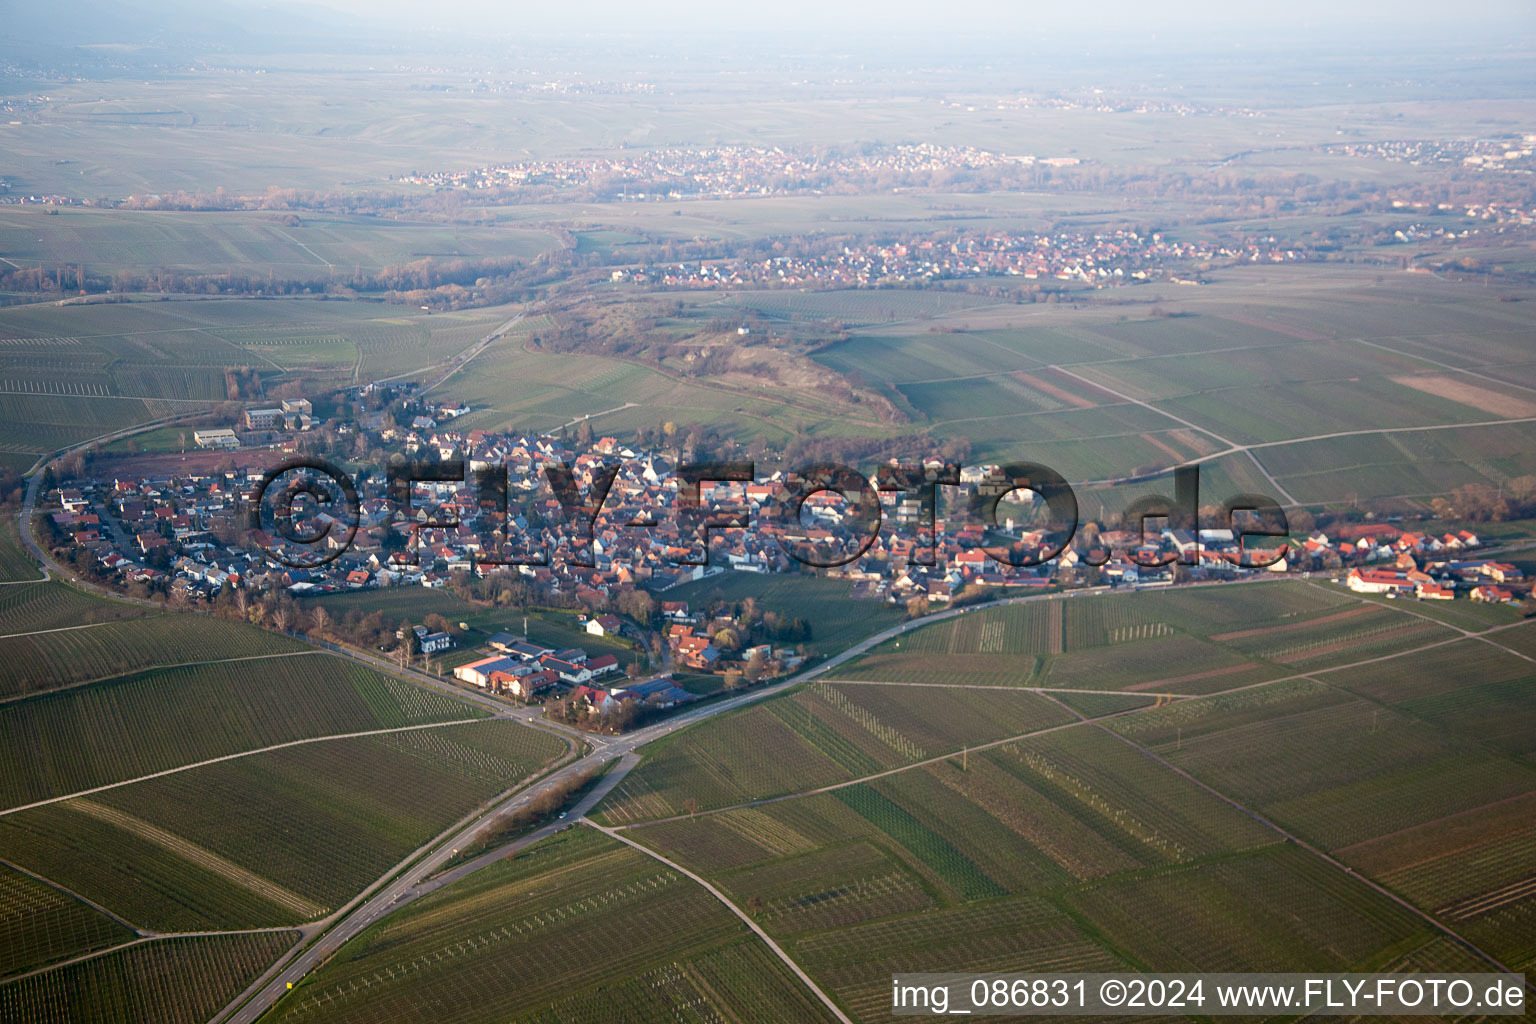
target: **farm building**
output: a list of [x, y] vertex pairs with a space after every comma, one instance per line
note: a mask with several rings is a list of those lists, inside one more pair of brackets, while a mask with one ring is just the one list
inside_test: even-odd
[[489, 687], [492, 675], [498, 672], [510, 673], [524, 663], [514, 658], [498, 655], [481, 659], [458, 667], [453, 670], [454, 677], [460, 680], [482, 688]]

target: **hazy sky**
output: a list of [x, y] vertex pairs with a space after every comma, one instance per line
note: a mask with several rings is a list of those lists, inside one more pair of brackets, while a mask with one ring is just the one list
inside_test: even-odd
[[861, 32], [974, 32], [987, 35], [1158, 36], [1218, 35], [1263, 41], [1268, 36], [1410, 34], [1459, 27], [1467, 33], [1484, 33], [1492, 43], [1536, 28], [1536, 3], [1531, 0], [1470, 0], [1449, 4], [1437, 0], [1091, 0], [1087, 3], [1053, 0], [784, 0], [750, 3], [733, 0], [669, 0], [663, 3], [637, 3], [632, 0], [563, 0], [532, 3], [502, 0], [308, 0], [313, 4], [361, 15], [381, 16], [445, 28], [476, 24], [515, 33], [520, 29], [606, 32], [695, 31], [705, 34], [797, 34], [819, 30], [849, 37]]

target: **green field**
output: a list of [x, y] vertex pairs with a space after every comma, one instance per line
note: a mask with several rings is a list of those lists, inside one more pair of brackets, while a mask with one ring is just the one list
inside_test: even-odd
[[430, 1005], [433, 1019], [448, 1024], [515, 1020], [545, 1024], [602, 1024], [619, 1019], [645, 1024], [691, 1019], [706, 1007], [723, 1019], [809, 1022], [831, 1019], [824, 1009], [745, 926], [695, 883], [642, 854], [585, 828], [551, 839], [415, 903], [354, 939], [278, 1004], [275, 1021], [398, 1021]]
[[0, 866], [0, 979], [51, 962], [131, 940], [135, 937], [133, 932], [75, 898], [22, 872], [7, 866]]
[[82, 591], [57, 581], [0, 587], [0, 634], [12, 638], [26, 634], [37, 634], [45, 631], [67, 629], [84, 624], [102, 623], [141, 618], [149, 614], [148, 610], [127, 603], [112, 601]]
[[201, 412], [229, 398], [224, 370], [233, 367], [251, 367], [268, 387], [296, 378], [342, 384], [428, 370], [462, 351], [514, 315], [506, 307], [432, 314], [364, 303], [245, 299], [212, 301], [184, 300], [0, 309], [0, 450], [21, 455], [42, 453], [166, 417]]
[[422, 844], [489, 799], [520, 784], [569, 750], [565, 740], [517, 722], [485, 721], [440, 728], [306, 744], [227, 761], [0, 818], [0, 855], [35, 870], [113, 909], [141, 926], [183, 930], [277, 926], [318, 918], [340, 906]]
[[146, 671], [81, 688], [42, 694], [0, 705], [0, 748], [17, 765], [25, 757], [25, 770], [6, 771], [0, 784], [0, 807], [14, 807], [206, 759], [310, 737], [476, 717], [484, 713], [443, 695], [399, 681], [334, 656], [318, 653], [299, 657], [283, 657]]
[[21, 546], [18, 523], [14, 517], [7, 515], [0, 519], [0, 582], [17, 582], [32, 579], [40, 579], [40, 573], [36, 563]]
[[42, 1024], [74, 1024], [81, 1021], [151, 1020], [165, 1024], [200, 1024], [238, 994], [297, 939], [296, 932], [265, 932], [188, 938], [157, 939], [0, 986], [0, 1018]]
[[1536, 790], [1536, 766], [1519, 756], [1529, 750], [1529, 665], [1465, 640], [1422, 656], [1330, 673], [1320, 678], [1362, 694], [1361, 699], [1318, 682], [1299, 680], [1206, 701], [1183, 703], [1118, 720], [1114, 729], [1383, 882], [1453, 925], [1515, 969], [1536, 957], [1529, 926], [1536, 903], [1522, 882], [1529, 869], [1529, 803]]
[[[1536, 958], [1528, 880], [1535, 794], [1529, 662], [1415, 616], [1416, 604], [1362, 601], [1343, 590], [1291, 581], [986, 606], [909, 633], [842, 670], [853, 680], [926, 673], [926, 686], [826, 682], [695, 727], [645, 747], [646, 760], [603, 803], [603, 819], [709, 878], [766, 929], [859, 1020], [886, 1013], [891, 963], [939, 971], [1040, 964], [1059, 970], [1369, 970], [1454, 961], [1422, 922], [1344, 871], [1284, 839], [1260, 814], [1418, 904], [1517, 969]], [[1116, 716], [977, 750], [998, 732], [999, 710], [965, 719], [966, 701], [1018, 690], [954, 688], [944, 682], [985, 683], [1009, 661], [1042, 664], [1054, 684], [1152, 693], [1061, 693], [1080, 714]], [[904, 769], [900, 760], [862, 759], [813, 727], [835, 725], [833, 693], [857, 699], [863, 716], [944, 759]], [[1154, 697], [1177, 678], [1180, 692], [1230, 691], [1176, 701]], [[1488, 632], [1490, 640], [1525, 642], [1525, 628]], [[751, 802], [785, 790], [804, 795]], [[986, 671], [966, 659], [994, 659]]]
[[707, 425], [746, 444], [759, 437], [780, 443], [803, 431], [861, 435], [884, 432], [864, 411], [851, 404], [833, 403], [828, 394], [810, 385], [745, 382], [696, 379], [669, 367], [654, 367], [610, 356], [540, 350], [533, 341], [544, 327], [530, 319], [491, 345], [475, 363], [475, 373], [459, 375], [443, 386], [442, 396], [463, 401], [475, 410], [457, 422], [461, 428], [531, 432], [552, 431], [569, 422], [590, 417], [594, 430], [620, 436], [668, 422], [684, 425]]
[[[934, 312], [927, 321], [891, 326], [857, 316], [860, 293], [826, 293], [820, 310], [853, 326], [851, 336], [819, 349], [814, 358], [836, 373], [854, 375], [931, 434], [966, 438], [976, 459], [1028, 458], [1051, 466], [1076, 482], [1109, 478], [1219, 452], [1230, 444], [1257, 443], [1255, 453], [1297, 502], [1340, 503], [1401, 496], [1415, 508], [1463, 483], [1500, 483], [1535, 471], [1529, 419], [1536, 411], [1518, 343], [1521, 319], [1513, 310], [1463, 291], [1417, 282], [1371, 280], [1355, 272], [1296, 267], [1259, 281], [1246, 270], [1231, 271], [1203, 289], [1181, 293], [1161, 316], [1137, 310], [983, 307]], [[1245, 455], [1224, 471], [1210, 465], [1207, 494], [1273, 490]], [[1424, 318], [1426, 290], [1435, 293], [1437, 312]], [[1460, 377], [1446, 365], [1477, 374]]]
[[[1095, 594], [972, 609], [882, 643], [833, 671], [834, 678], [878, 681], [1167, 692], [1187, 694], [1206, 693], [1319, 667], [1453, 637], [1436, 624], [1353, 602], [1351, 596], [1293, 582], [1270, 582], [1177, 590], [1151, 597], [1120, 594]], [[1242, 623], [1276, 623], [1244, 631]]]
[[127, 673], [146, 668], [217, 660], [223, 661], [313, 650], [300, 642], [268, 631], [206, 616], [162, 615], [139, 619], [0, 639], [0, 697], [26, 694]]
[[615, 789], [604, 806], [604, 816], [611, 825], [749, 802], [817, 786], [841, 783], [956, 750], [967, 744], [997, 741], [1069, 722], [1072, 716], [1047, 699], [1029, 693], [957, 691], [815, 684], [723, 716], [648, 746], [646, 760]]
[[473, 227], [305, 213], [299, 226], [284, 224], [280, 215], [257, 212], [182, 212], [70, 209], [50, 217], [36, 207], [10, 207], [0, 213], [0, 250], [22, 266], [87, 265], [91, 274], [175, 270], [212, 275], [233, 271], [250, 276], [323, 283], [350, 278], [356, 269], [371, 271], [428, 258], [444, 260], [507, 256], [529, 258], [556, 246], [554, 236], [535, 230], [501, 226]]
[[[1500, 483], [1535, 472], [1536, 398], [1520, 374], [1519, 315], [1479, 296], [1418, 281], [1453, 311], [1420, 324], [1424, 297], [1400, 280], [1383, 285], [1357, 271], [1290, 267], [1261, 282], [1242, 269], [1179, 297], [1176, 311], [1154, 316], [1146, 309], [1026, 307], [943, 291], [764, 292], [685, 297], [675, 325], [679, 339], [695, 336], [707, 320], [757, 313], [790, 332], [831, 333], [813, 325], [838, 322], [850, 331], [806, 357], [785, 355], [769, 366], [695, 376], [685, 360], [631, 361], [611, 355], [546, 351], [537, 340], [549, 319], [524, 319], [440, 390], [473, 407], [460, 427], [546, 431], [589, 415], [598, 430], [619, 436], [666, 422], [708, 426], [743, 442], [789, 443], [797, 438], [926, 434], [968, 441], [973, 459], [1031, 458], [1083, 483], [1212, 456], [1207, 494], [1271, 488], [1249, 459], [1218, 455], [1231, 444], [1259, 444], [1253, 453], [1296, 502], [1339, 504], [1386, 497], [1422, 509], [1431, 497], [1465, 483]], [[510, 307], [443, 313], [291, 298], [269, 300], [169, 301], [0, 310], [0, 451], [23, 463], [39, 453], [225, 400], [225, 367], [252, 366], [269, 387], [294, 378], [335, 383], [427, 372], [512, 317]], [[280, 229], [284, 233], [330, 231], [336, 265], [354, 227], [341, 218], [328, 228]], [[547, 235], [488, 225], [477, 232], [517, 247]], [[145, 213], [144, 222], [215, 224], [222, 215]], [[814, 381], [817, 366], [851, 378], [859, 393]], [[420, 225], [366, 226], [402, 241]], [[330, 272], [285, 238], [265, 239]], [[220, 244], [251, 246], [246, 223]], [[165, 246], [192, 244], [179, 228], [162, 233]], [[256, 217], [256, 235], [280, 230]]]
[[836, 792], [637, 827], [626, 834], [703, 873], [779, 941], [858, 1020], [882, 1019], [888, 1013], [891, 964], [926, 970], [1364, 970], [1426, 945], [1434, 934], [1411, 915], [1332, 865], [1278, 841], [1274, 832], [1099, 730], [1082, 729], [1007, 745], [981, 754], [911, 770]]

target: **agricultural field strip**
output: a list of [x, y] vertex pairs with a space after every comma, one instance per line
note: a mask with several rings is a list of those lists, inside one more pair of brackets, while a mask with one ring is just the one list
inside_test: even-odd
[[[959, 756], [954, 750], [943, 754], [869, 775], [797, 793], [786, 794], [719, 808], [702, 809], [692, 814], [674, 815], [612, 827], [619, 830], [643, 827], [827, 793], [949, 760]], [[1315, 675], [1346, 670], [1407, 656], [1464, 641], [1468, 637], [1456, 636], [1406, 650], [1349, 663], [1261, 681], [1200, 695], [1177, 695], [1180, 702], [1213, 699], [1281, 683], [1305, 680], [1316, 682]], [[1106, 720], [1160, 709], [1155, 704], [1113, 712], [1096, 718], [1074, 721], [967, 747], [967, 750], [981, 751], [1085, 725], [1100, 726]], [[1113, 691], [1118, 696], [1156, 696], [1156, 694], [1129, 694], [1124, 691]], [[1054, 692], [1073, 693], [1089, 692], [1067, 689]], [[860, 685], [899, 685], [903, 684], [864, 683]], [[1059, 704], [1049, 693], [1041, 693], [1045, 697]], [[1080, 712], [1069, 708], [1076, 717]], [[1500, 629], [1524, 624], [1515, 623]], [[839, 684], [845, 680], [832, 680]]]
[[0, 865], [27, 876], [89, 907], [141, 936], [152, 935], [151, 931], [134, 924], [102, 905], [48, 878], [19, 865], [0, 858]]
[[582, 818], [583, 823], [641, 852], [694, 881], [709, 893], [751, 929], [800, 980], [803, 984], [809, 988], [835, 1017], [844, 1024], [853, 1023], [796, 962], [746, 913], [729, 900], [721, 891], [697, 874], [641, 844], [620, 834], [615, 830], [598, 824], [589, 818]]
[[1536, 388], [1498, 379], [1470, 369], [1450, 365], [1420, 354], [1401, 351], [1385, 345], [1363, 338], [1356, 337], [1348, 340], [1400, 357], [1418, 360], [1456, 373], [1474, 377], [1499, 385], [1536, 393]]
[[[0, 635], [0, 640], [21, 638], [40, 635], [86, 629], [109, 625], [119, 625], [122, 620], [110, 620], [97, 623], [92, 623], [24, 632]], [[45, 582], [41, 580], [24, 582]]]
[[[1275, 479], [1252, 451], [1215, 432], [1142, 400], [1137, 399], [1058, 366], [1056, 370], [1091, 386], [1099, 388], [1124, 400], [1141, 406], [1192, 429], [1205, 434], [1229, 446], [1232, 450], [1229, 454], [1240, 452], [1248, 457], [1269, 482], [1289, 504], [1297, 504], [1295, 498]], [[1083, 486], [1089, 486], [1112, 481], [1092, 481]], [[1205, 458], [1214, 458], [1218, 452]], [[1197, 459], [1196, 464], [1205, 459]]]
[[[320, 650], [310, 650], [251, 655], [228, 658], [146, 665], [133, 670], [133, 675], [141, 672], [258, 660], [314, 655], [328, 653]], [[58, 693], [117, 678], [119, 674], [81, 680], [62, 686], [55, 687], [43, 692]], [[38, 693], [25, 693], [0, 698], [0, 706], [36, 697]], [[118, 625], [121, 621], [93, 624], [94, 625]], [[20, 634], [17, 636], [28, 636], [37, 634]], [[54, 629], [40, 632], [56, 632]], [[7, 640], [11, 637], [0, 637]]]
[[[1209, 785], [1193, 774], [1177, 766], [1126, 736], [1104, 726], [1101, 720], [1086, 720], [1078, 724], [1090, 725], [1118, 739], [1147, 757], [1277, 833], [1285, 839], [1329, 864], [1342, 873], [1361, 882], [1457, 942], [1503, 973], [1517, 973], [1428, 912], [1357, 871], [1258, 812]], [[1536, 992], [1536, 979], [1526, 981], [1526, 987]]]
[[[1248, 453], [1252, 450], [1272, 448], [1304, 443], [1352, 437], [1404, 433], [1468, 429], [1513, 425], [1536, 422], [1536, 417], [1521, 417], [1475, 422], [1355, 429], [1281, 440], [1235, 445], [1226, 450], [1215, 452], [1189, 459], [1187, 464], [1195, 465], [1230, 455]], [[1112, 483], [1116, 481], [1096, 481], [1092, 483]]]
[[211, 851], [157, 826], [120, 810], [87, 800], [72, 802], [72, 808], [161, 847], [178, 857], [226, 880], [293, 913], [306, 920], [323, 916], [324, 907]]
[[[607, 358], [637, 367], [684, 387], [715, 392], [737, 399], [760, 397], [758, 393], [743, 386], [736, 386], [700, 378], [691, 378], [665, 367], [654, 366], [622, 355], [612, 355]], [[781, 391], [773, 397], [778, 405], [810, 413], [818, 417], [825, 416], [825, 410], [809, 402], [795, 399]], [[842, 422], [878, 429], [882, 424], [877, 421], [844, 416]], [[748, 415], [776, 426], [771, 418], [745, 410], [741, 415]], [[532, 354], [525, 341], [522, 347], [523, 352]], [[443, 380], [460, 368], [456, 366]], [[555, 385], [573, 391], [578, 389]], [[432, 390], [435, 384], [420, 393]]]
[[[1088, 367], [1140, 362], [1156, 359], [1172, 359], [1189, 358], [1189, 352], [1164, 356], [1130, 355], [1062, 363], [1042, 363], [1036, 368], [1062, 370], [1068, 367]], [[907, 380], [892, 380], [893, 384], [929, 384], [1004, 377], [1015, 371], [999, 370], [957, 376]], [[1198, 353], [1202, 357], [1244, 352], [1286, 348], [1295, 342], [1289, 340], [1285, 342], [1272, 342], [1263, 344], [1234, 346], [1212, 349], [1203, 349]], [[851, 334], [883, 332], [889, 325], [882, 324], [850, 330]], [[1012, 354], [1018, 354], [1013, 350], [973, 334], [967, 336], [1000, 347]]]
[[1234, 452], [1241, 449], [1235, 442], [1193, 422], [1159, 408], [1145, 401], [1138, 399], [1092, 380], [1063, 367], [1055, 366], [1056, 370], [1092, 387], [1108, 392], [1128, 403], [1138, 405], [1186, 427], [1203, 433], [1231, 447]]
[[867, 680], [836, 678], [829, 682], [838, 686], [848, 685], [886, 687], [915, 687], [949, 689], [975, 689], [995, 693], [1001, 690], [1008, 692], [1031, 692], [1048, 696], [1053, 693], [1078, 694], [1095, 694], [1122, 697], [1168, 698], [1178, 700], [1194, 699], [1203, 695], [1165, 692], [1086, 689], [1062, 687], [1036, 687], [1030, 686], [1004, 687], [988, 684], [927, 682], [885, 682], [877, 680]]
[[275, 926], [266, 928], [235, 929], [224, 931], [174, 932], [163, 933], [143, 932], [138, 938], [113, 946], [78, 955], [0, 979], [0, 985], [8, 985], [12, 983], [150, 943], [173, 939], [196, 938], [236, 935], [280, 933], [291, 933], [299, 936], [298, 942], [305, 941], [300, 929], [292, 926]]
[[[441, 386], [488, 348], [495, 341], [507, 333], [528, 314], [524, 311], [520, 311], [491, 331], [446, 360], [447, 369], [422, 389], [419, 394], [424, 395]], [[429, 367], [423, 368], [426, 373], [435, 370], [444, 363], [440, 362]]]
[[[1387, 604], [1368, 600], [1362, 597], [1357, 597], [1360, 603], [1367, 606], [1385, 608], [1461, 632], [1463, 638], [1479, 640], [1492, 646], [1499, 650], [1536, 665], [1536, 658], [1505, 646], [1489, 638], [1487, 634], [1515, 628], [1529, 624], [1524, 620], [1497, 626], [1491, 626], [1481, 630], [1472, 630], [1425, 615], [1398, 604]], [[1307, 585], [1331, 594], [1338, 593], [1311, 580], [1305, 580]]]
[[[1052, 364], [1051, 368], [1115, 395], [1126, 403], [1139, 405], [1227, 444], [1230, 448], [1186, 460], [1186, 464], [1196, 465], [1234, 454], [1245, 454], [1292, 505], [1298, 503], [1274, 478], [1253, 452], [1258, 449], [1349, 437], [1436, 430], [1461, 429], [1536, 422], [1536, 417], [1512, 418], [1478, 422], [1351, 430], [1283, 440], [1240, 445], [1212, 431], [1159, 408], [1151, 403], [1139, 400], [1073, 372], [1064, 365]], [[1505, 383], [1488, 377], [1431, 360], [1425, 360], [1439, 366], [1481, 377], [1495, 383]], [[1352, 339], [1398, 355], [1409, 355], [1362, 339]], [[1115, 480], [1083, 481], [1082, 486], [1115, 483]], [[1117, 359], [1098, 362], [1117, 362], [1129, 360]], [[1069, 365], [1096, 365], [1095, 362]]]
[[[513, 807], [527, 801], [533, 793], [526, 783], [501, 797], [482, 813], [473, 811], [411, 853], [327, 918], [309, 925], [299, 941], [211, 1019], [216, 1023], [235, 1019], [255, 1021], [282, 993], [275, 988], [287, 975], [295, 984], [383, 914], [401, 897], [413, 898], [438, 890], [552, 835], [563, 826], [556, 821], [484, 853], [459, 867], [436, 874], [449, 859], [451, 847], [469, 842], [490, 822]], [[622, 756], [617, 767], [572, 810], [581, 818], [638, 762], [638, 756], [629, 752]], [[574, 769], [585, 757], [550, 768], [550, 773]], [[272, 996], [261, 1010], [255, 1010], [256, 997], [268, 995]], [[409, 867], [415, 873], [402, 875]]]
[[[210, 931], [155, 932], [132, 924], [80, 897], [76, 897], [140, 934], [141, 938], [113, 947], [78, 956], [4, 979], [0, 979], [0, 983], [7, 983], [159, 939], [190, 938], [212, 936], [284, 932], [298, 935], [295, 944], [252, 984], [250, 992], [260, 985], [308, 941], [317, 930], [343, 917], [353, 908], [367, 901], [369, 895], [389, 878], [417, 860], [425, 853], [435, 847], [444, 847], [444, 837], [464, 839], [485, 820], [503, 811], [508, 805], [505, 801], [526, 798], [526, 794], [516, 795], [528, 785], [531, 777], [500, 796], [491, 810], [477, 817], [474, 810], [412, 852], [349, 902], [321, 920], [300, 927], [288, 926]], [[433, 880], [432, 890], [503, 857], [512, 849], [531, 844], [545, 832], [556, 827], [552, 823], [539, 832], [521, 838], [508, 846], [493, 850], [455, 872]], [[269, 750], [329, 739], [344, 739], [350, 736], [365, 736], [487, 721], [487, 718], [474, 720], [413, 726], [396, 729], [378, 730], [344, 736], [328, 737], [282, 744], [264, 749]], [[41, 876], [19, 869], [58, 890], [73, 896], [68, 890]], [[600, 788], [587, 796], [592, 804], [605, 795], [607, 790]], [[569, 764], [563, 758], [560, 763], [550, 767], [552, 771]], [[231, 756], [213, 760], [216, 761], [231, 760]], [[247, 754], [238, 754], [233, 757], [243, 757]], [[571, 757], [569, 750], [564, 758]], [[253, 754], [263, 751], [249, 751]], [[465, 829], [466, 821], [471, 823]]]
[[[409, 732], [427, 729], [444, 728], [494, 720], [483, 718], [476, 718], [444, 722], [420, 724], [299, 739], [250, 750], [220, 756], [72, 793], [0, 810], [0, 817], [40, 807], [81, 798], [146, 781], [210, 765], [239, 759], [275, 750], [344, 739]], [[508, 718], [512, 716], [496, 716]]]
[[51, 397], [94, 397], [133, 401], [149, 401], [165, 403], [175, 403], [208, 406], [216, 403], [208, 399], [182, 398], [173, 398], [160, 396], [121, 394], [81, 396], [13, 389], [0, 389], [0, 394], [33, 396], [44, 395]]

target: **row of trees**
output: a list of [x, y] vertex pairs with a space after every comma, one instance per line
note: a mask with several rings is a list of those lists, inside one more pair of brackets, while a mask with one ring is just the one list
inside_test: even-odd
[[1499, 487], [1478, 483], [1468, 484], [1454, 489], [1449, 495], [1432, 499], [1431, 510], [1442, 520], [1463, 520], [1473, 522], [1499, 522], [1511, 519], [1536, 516], [1536, 475], [1522, 475]]

